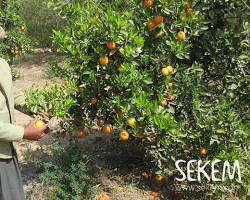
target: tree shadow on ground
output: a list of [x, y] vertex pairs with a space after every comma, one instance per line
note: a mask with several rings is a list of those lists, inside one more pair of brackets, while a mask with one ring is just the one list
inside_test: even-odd
[[[132, 141], [124, 142], [119, 141], [118, 136], [114, 135], [108, 136], [104, 136], [98, 132], [81, 139], [76, 143], [80, 152], [80, 157], [83, 161], [87, 161], [87, 165], [96, 170], [96, 176], [94, 181], [97, 188], [101, 186], [101, 191], [98, 191], [97, 196], [101, 193], [106, 192], [112, 195], [112, 199], [116, 200], [117, 199], [123, 200], [132, 199], [136, 199], [140, 200], [145, 199], [149, 199], [151, 191], [157, 192], [158, 196], [156, 199], [167, 200], [206, 200], [210, 200], [215, 199], [204, 195], [202, 192], [196, 193], [192, 192], [188, 193], [181, 193], [171, 189], [175, 184], [174, 177], [172, 176], [168, 177], [160, 183], [154, 182], [154, 176], [150, 175], [150, 171], [153, 165], [145, 158], [143, 149], [138, 147], [137, 143]], [[23, 183], [27, 184], [35, 180], [40, 172], [40, 169], [35, 166], [33, 162], [35, 160], [51, 161], [55, 159], [52, 152], [42, 148], [38, 150], [28, 153], [28, 162], [23, 167], [23, 175], [27, 176]], [[47, 146], [54, 145], [58, 140], [58, 139], [51, 137], [42, 142], [41, 141], [41, 146]], [[71, 148], [66, 138], [65, 140], [59, 139], [63, 145], [67, 150], [67, 146]], [[149, 172], [149, 177], [142, 177], [142, 172]], [[132, 191], [124, 188], [126, 188], [133, 187]], [[135, 194], [128, 194], [128, 191]]]
[[[167, 200], [214, 200], [214, 197], [205, 195], [205, 192], [199, 191], [186, 191], [185, 187], [187, 186], [185, 183], [181, 184], [176, 183], [174, 176], [166, 177], [161, 183], [154, 181], [154, 175], [151, 175], [150, 172], [153, 167], [149, 160], [146, 159], [144, 150], [138, 146], [138, 142], [129, 141], [127, 142], [121, 142], [117, 135], [105, 136], [98, 132], [86, 138], [81, 139], [78, 144], [81, 150], [82, 157], [89, 159], [89, 164], [97, 169], [99, 178], [97, 178], [97, 184], [102, 184], [108, 180], [102, 178], [107, 176], [109, 180], [120, 185], [133, 185], [142, 190], [147, 191], [153, 191], [158, 193], [158, 199]], [[148, 172], [150, 177], [142, 177], [142, 172]], [[109, 192], [110, 188], [105, 189]]]

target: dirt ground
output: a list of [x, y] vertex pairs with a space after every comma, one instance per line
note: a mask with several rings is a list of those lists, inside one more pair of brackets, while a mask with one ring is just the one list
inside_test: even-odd
[[[150, 191], [146, 184], [145, 187], [140, 184], [140, 176], [141, 168], [136, 168], [133, 160], [121, 159], [115, 167], [111, 153], [113, 149], [110, 146], [112, 142], [112, 138], [110, 138], [110, 142], [100, 134], [97, 133], [85, 138], [81, 141], [81, 144], [86, 153], [85, 155], [89, 158], [94, 166], [100, 170], [96, 181], [97, 183], [97, 191], [96, 200], [100, 194], [105, 193], [109, 195], [112, 200], [148, 200], [150, 197]], [[46, 199], [44, 196], [44, 185], [36, 180], [38, 170], [34, 166], [30, 164], [30, 161], [48, 156], [52, 153], [48, 147], [56, 139], [49, 135], [37, 142], [24, 141], [17, 143], [16, 146], [21, 166], [25, 192], [27, 200], [42, 200]], [[23, 58], [21, 60], [15, 67], [20, 77], [13, 83], [16, 89], [23, 92], [33, 85], [37, 87], [42, 87], [47, 84], [53, 84], [56, 80], [50, 80], [45, 77], [43, 73], [43, 69], [47, 64], [47, 60], [52, 54], [48, 52], [38, 51], [38, 53], [29, 57]], [[29, 116], [21, 112], [16, 110], [16, 123], [23, 126], [29, 122], [33, 116]], [[116, 162], [119, 158], [126, 158], [127, 155], [119, 155], [119, 149], [117, 149], [118, 153], [116, 153], [117, 157], [115, 158]], [[107, 152], [103, 156], [103, 151]]]

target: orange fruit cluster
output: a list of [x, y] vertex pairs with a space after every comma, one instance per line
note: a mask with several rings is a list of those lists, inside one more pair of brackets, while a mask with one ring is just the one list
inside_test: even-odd
[[[108, 65], [109, 61], [109, 57], [107, 55], [103, 55], [101, 56], [100, 56], [99, 60], [99, 64], [104, 66]], [[114, 50], [116, 48], [116, 44], [115, 41], [111, 40], [110, 40], [108, 41], [107, 41], [106, 45], [109, 50]]]
[[169, 65], [170, 66], [163, 67], [161, 70], [161, 74], [164, 76], [168, 76], [172, 74], [173, 72], [173, 67]]
[[[156, 28], [156, 27], [164, 22], [164, 17], [160, 15], [156, 15], [152, 20], [147, 23], [147, 28], [150, 30], [152, 30]], [[184, 4], [184, 6], [186, 10], [186, 15], [188, 16], [192, 16], [193, 14], [192, 3], [188, 2]], [[181, 31], [179, 31], [176, 36], [176, 38], [180, 41], [186, 40], [185, 39], [186, 37], [185, 32]], [[144, 3], [145, 6], [149, 8], [153, 7], [153, 1], [151, 0], [145, 0]], [[162, 37], [164, 35], [164, 31], [161, 30], [157, 35], [156, 33], [156, 38]]]
[[[177, 96], [171, 93], [169, 93], [165, 98], [160, 100], [160, 104], [162, 107], [166, 106], [168, 101], [173, 101], [176, 97]], [[160, 73], [161, 73], [162, 76], [170, 76], [173, 72], [174, 70], [172, 66], [168, 65], [168, 66], [162, 68]], [[171, 88], [175, 85], [171, 82], [170, 82], [166, 84], [169, 86], [167, 87]]]
[[160, 15], [156, 15], [153, 19], [153, 20], [148, 22], [147, 26], [149, 30], [151, 30], [155, 28], [157, 26], [163, 23], [164, 19], [164, 17]]
[[[160, 25], [165, 22], [164, 21], [164, 17], [161, 15], [155, 15], [152, 20], [147, 23], [147, 27], [150, 31], [151, 30], [155, 29], [158, 25]], [[107, 135], [111, 134], [112, 130], [112, 126], [109, 124], [105, 124], [104, 120], [97, 120], [97, 125], [102, 128], [103, 135]], [[166, 97], [160, 101], [160, 105], [164, 107], [165, 106], [167, 105], [168, 101], [173, 101], [176, 97], [177, 96], [171, 93], [168, 93]], [[162, 76], [170, 76], [173, 72], [174, 70], [172, 66], [168, 65], [168, 66], [163, 67], [160, 72]], [[125, 130], [121, 130], [119, 134], [119, 138], [121, 141], [125, 141], [129, 140], [130, 134]], [[99, 58], [99, 64], [103, 66], [105, 66], [109, 64], [109, 59], [108, 55], [101, 55]], [[111, 39], [106, 42], [106, 48], [109, 50], [113, 50], [117, 48], [116, 42]], [[183, 31], [179, 31], [176, 36], [177, 40], [181, 41], [185, 40], [186, 36], [185, 32]], [[133, 127], [136, 125], [136, 119], [132, 117], [126, 120], [126, 122], [128, 126]], [[150, 8], [154, 7], [154, 1], [152, 0], [143, 0], [145, 7]], [[192, 3], [188, 2], [184, 4], [186, 11], [190, 11], [192, 10], [189, 10], [193, 8]], [[97, 100], [96, 98], [92, 98], [89, 102], [90, 105], [95, 105], [97, 104]], [[164, 34], [164, 30], [160, 30], [156, 35], [157, 38], [162, 37]], [[85, 89], [85, 87], [79, 85], [78, 89], [79, 93], [82, 93]], [[124, 70], [121, 64], [117, 69], [120, 73]], [[169, 82], [168, 84], [167, 82], [168, 88], [171, 88], [175, 85], [171, 82]], [[122, 112], [116, 112], [117, 116], [122, 116]], [[79, 135], [81, 135], [80, 132]], [[156, 140], [151, 140], [154, 141]]]

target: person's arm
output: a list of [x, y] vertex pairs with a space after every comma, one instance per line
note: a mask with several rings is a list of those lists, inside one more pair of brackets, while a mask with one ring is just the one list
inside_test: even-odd
[[7, 141], [9, 142], [22, 140], [22, 139], [24, 135], [24, 127], [16, 125], [11, 124], [9, 123], [5, 123], [1, 121], [0, 122], [0, 141]]
[[48, 129], [48, 125], [46, 124], [41, 128], [36, 128], [35, 125], [36, 120], [37, 119], [33, 120], [24, 127], [7, 123], [0, 121], [0, 141], [8, 142], [19, 141], [23, 139], [32, 140], [38, 140], [42, 138], [45, 134], [46, 130]]
[[18, 90], [17, 88], [13, 87], [13, 91], [14, 103], [14, 108], [19, 111], [25, 114], [29, 115], [30, 113], [29, 109], [27, 108], [25, 98], [26, 98], [24, 93], [23, 92]]
[[24, 107], [25, 105], [25, 95], [22, 91], [18, 90], [14, 85], [13, 90], [14, 102], [15, 108]]

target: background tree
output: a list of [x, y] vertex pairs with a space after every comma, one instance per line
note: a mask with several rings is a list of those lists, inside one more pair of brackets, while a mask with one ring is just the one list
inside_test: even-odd
[[0, 56], [8, 60], [8, 61], [12, 61], [14, 57], [15, 57], [21, 54], [29, 49], [29, 41], [27, 37], [26, 36], [26, 27], [24, 22], [20, 16], [18, 14], [19, 9], [20, 5], [20, 1], [19, 0], [15, 1], [9, 0], [1, 0], [0, 3], [0, 25], [5, 29], [6, 33], [6, 37], [4, 41], [0, 44]]

